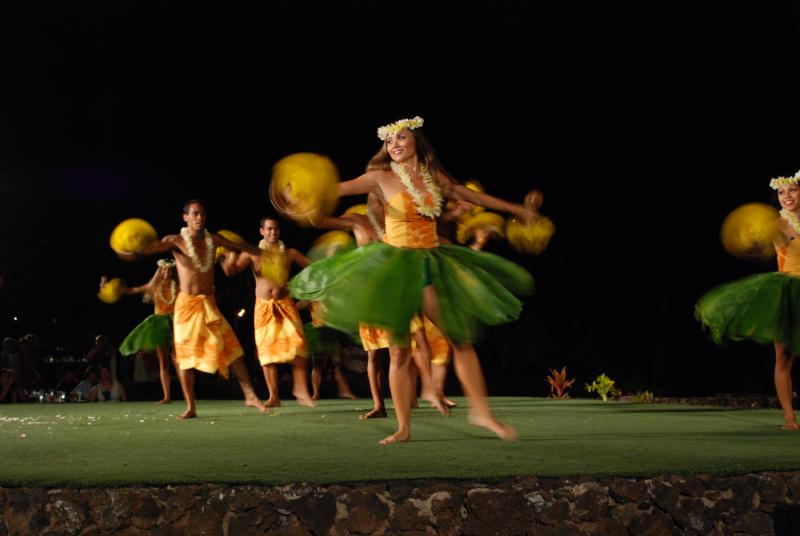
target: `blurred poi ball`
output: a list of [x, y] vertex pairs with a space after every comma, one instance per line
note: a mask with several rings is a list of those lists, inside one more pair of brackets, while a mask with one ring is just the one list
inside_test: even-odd
[[469, 180], [464, 183], [464, 186], [471, 190], [482, 193], [485, 193], [485, 190], [479, 181], [475, 180]]
[[332, 214], [338, 201], [337, 186], [339, 175], [336, 166], [329, 158], [313, 153], [296, 153], [283, 158], [275, 164], [270, 182], [269, 193], [272, 203], [278, 211], [302, 225], [310, 225], [321, 216], [328, 216]]
[[114, 278], [104, 283], [97, 294], [98, 298], [105, 303], [112, 304], [118, 301], [123, 295], [126, 288], [127, 288], [125, 282], [119, 278]]
[[766, 204], [760, 203], [748, 203], [737, 208], [730, 213], [723, 222], [720, 235], [723, 246], [729, 254], [739, 257], [770, 257], [775, 253], [773, 244], [779, 232], [779, 215], [776, 209]]
[[549, 242], [555, 231], [555, 226], [549, 218], [540, 215], [527, 225], [516, 218], [510, 218], [507, 223], [506, 228], [506, 237], [508, 241], [514, 248], [522, 253], [531, 254], [539, 254], [547, 248]]
[[495, 213], [487, 211], [484, 211], [473, 215], [459, 223], [457, 230], [457, 241], [462, 244], [466, 243], [469, 239], [473, 237], [479, 229], [502, 238], [504, 236], [505, 222], [501, 216]]
[[350, 207], [344, 211], [344, 215], [354, 214], [366, 216], [368, 211], [368, 208], [366, 204], [359, 204]]
[[158, 240], [158, 236], [153, 226], [143, 219], [135, 218], [130, 218], [118, 224], [112, 232], [110, 239], [110, 245], [113, 250], [119, 254], [134, 253], [140, 253], [150, 244]]
[[349, 233], [339, 230], [333, 230], [325, 233], [315, 240], [308, 252], [307, 256], [313, 262], [341, 253], [353, 250], [356, 246], [355, 241]]
[[[223, 229], [216, 232], [227, 240], [235, 243], [240, 244], [245, 242], [244, 238], [238, 234], [229, 230]], [[215, 249], [215, 262], [229, 252], [227, 248], [220, 246]]]
[[[459, 220], [463, 222], [468, 219], [485, 210], [481, 205], [472, 204], [470, 208], [459, 216]], [[485, 193], [485, 190], [481, 183], [476, 180], [469, 180], [464, 183], [465, 187], [473, 191], [481, 193]]]

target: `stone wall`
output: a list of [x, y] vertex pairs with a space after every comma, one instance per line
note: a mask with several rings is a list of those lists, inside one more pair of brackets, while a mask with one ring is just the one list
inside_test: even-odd
[[94, 535], [245, 535], [268, 534], [299, 535], [435, 534], [462, 535], [517, 534], [566, 535], [663, 535], [690, 534], [737, 535], [800, 534], [800, 472], [750, 474], [733, 477], [694, 476], [635, 479], [542, 478], [520, 477], [500, 482], [410, 481], [323, 486], [295, 485], [281, 487], [198, 485], [80, 489], [0, 488], [0, 536], [37, 534]]

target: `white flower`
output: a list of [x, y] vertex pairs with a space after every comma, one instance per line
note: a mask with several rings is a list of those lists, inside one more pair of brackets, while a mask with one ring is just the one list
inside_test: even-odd
[[428, 218], [432, 218], [440, 216], [442, 199], [440, 190], [438, 186], [434, 181], [426, 166], [420, 164], [420, 170], [427, 192], [431, 199], [427, 202], [423, 195], [413, 184], [407, 170], [401, 165], [395, 162], [391, 162], [390, 166], [393, 172], [398, 175], [403, 185], [411, 197], [415, 205], [417, 213]]
[[213, 265], [214, 261], [214, 255], [215, 249], [213, 245], [213, 240], [210, 233], [205, 229], [203, 230], [205, 238], [206, 252], [206, 257], [205, 262], [201, 261], [195, 249], [188, 226], [181, 229], [180, 233], [186, 245], [189, 255], [195, 268], [204, 273], [209, 271]]
[[412, 119], [403, 119], [393, 123], [380, 127], [377, 131], [379, 139], [385, 141], [390, 136], [406, 128], [412, 130], [423, 126], [424, 121], [420, 116], [416, 116]]

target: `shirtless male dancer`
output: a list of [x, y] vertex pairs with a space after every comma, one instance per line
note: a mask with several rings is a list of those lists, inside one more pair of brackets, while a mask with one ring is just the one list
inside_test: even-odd
[[217, 246], [258, 255], [259, 249], [246, 243], [234, 243], [217, 234], [211, 234], [206, 229], [206, 209], [203, 200], [193, 199], [186, 202], [183, 208], [183, 219], [186, 224], [179, 234], [169, 235], [145, 248], [140, 254], [144, 255], [171, 252], [175, 259], [179, 282], [179, 293], [175, 303], [174, 324], [175, 359], [178, 366], [178, 373], [187, 408], [178, 418], [187, 419], [197, 417], [194, 384], [194, 370], [213, 374], [217, 372], [228, 378], [229, 368], [233, 370], [243, 392], [245, 405], [265, 412], [269, 411], [255, 394], [244, 361], [240, 358], [244, 352], [232, 329], [217, 307], [214, 295], [214, 256]]
[[310, 264], [310, 260], [296, 249], [286, 247], [280, 239], [279, 221], [270, 215], [261, 219], [260, 233], [262, 237], [257, 252], [245, 251], [228, 253], [221, 264], [227, 276], [234, 275], [250, 267], [256, 280], [255, 296], [254, 324], [257, 351], [269, 392], [269, 397], [265, 405], [278, 408], [281, 404], [279, 394], [277, 365], [284, 363], [293, 363], [293, 393], [299, 404], [311, 407], [315, 406], [308, 392], [306, 346], [301, 319], [295, 305], [286, 288], [289, 270], [292, 263], [304, 267]]

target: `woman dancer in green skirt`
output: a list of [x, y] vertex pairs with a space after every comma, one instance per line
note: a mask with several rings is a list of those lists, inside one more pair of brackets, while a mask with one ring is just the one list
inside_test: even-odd
[[383, 203], [385, 215], [385, 234], [383, 240], [369, 244], [350, 252], [319, 261], [306, 268], [291, 281], [290, 289], [295, 298], [320, 301], [326, 309], [325, 324], [349, 333], [357, 333], [360, 323], [386, 328], [391, 333], [389, 381], [398, 425], [397, 431], [379, 442], [383, 444], [410, 441], [410, 416], [409, 333], [412, 316], [422, 312], [441, 329], [454, 349], [456, 372], [471, 403], [469, 418], [471, 423], [488, 429], [504, 440], [516, 440], [516, 429], [497, 420], [489, 407], [483, 374], [472, 344], [480, 325], [493, 325], [517, 319], [522, 303], [514, 296], [531, 293], [534, 281], [526, 270], [500, 257], [459, 246], [438, 244], [436, 222], [446, 198], [462, 200], [496, 210], [512, 213], [524, 221], [531, 221], [536, 215], [523, 207], [467, 188], [453, 180], [440, 165], [421, 129], [423, 120], [416, 117], [395, 122], [378, 130], [381, 148], [368, 164], [366, 173], [355, 179], [338, 184], [339, 196], [376, 193]]
[[168, 357], [173, 341], [173, 329], [172, 322], [175, 300], [178, 293], [174, 261], [162, 259], [158, 261], [158, 270], [147, 284], [126, 289], [125, 294], [143, 294], [146, 301], [153, 301], [155, 309], [154, 313], [146, 318], [129, 333], [120, 346], [120, 352], [124, 355], [135, 354], [140, 351], [155, 352], [159, 361], [160, 377], [164, 397], [157, 403], [162, 404], [171, 403], [170, 392], [170, 378]]
[[720, 343], [726, 340], [741, 340], [748, 339], [763, 344], [773, 344], [775, 349], [774, 382], [784, 418], [783, 428], [789, 430], [800, 430], [792, 405], [792, 384], [791, 373], [794, 357], [800, 354], [800, 218], [800, 171], [792, 177], [780, 177], [772, 180], [769, 185], [776, 190], [781, 208], [775, 244], [778, 262], [778, 271], [750, 276], [718, 287], [705, 294], [697, 303], [695, 312], [698, 320], [709, 330], [713, 340]]

